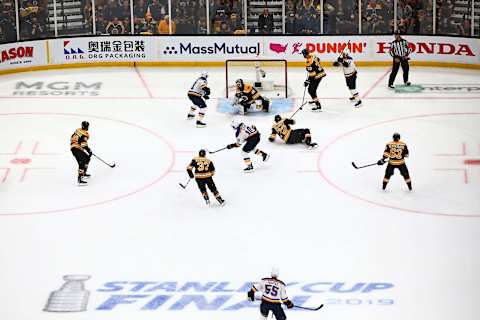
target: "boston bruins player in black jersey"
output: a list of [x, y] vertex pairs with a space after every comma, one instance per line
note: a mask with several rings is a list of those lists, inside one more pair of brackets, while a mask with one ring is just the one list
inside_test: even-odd
[[290, 126], [295, 124], [295, 120], [287, 118], [283, 118], [279, 115], [275, 115], [274, 119], [275, 123], [272, 127], [272, 132], [269, 138], [270, 143], [274, 141], [277, 135], [286, 143], [289, 144], [303, 143], [310, 149], [317, 148], [317, 143], [311, 143], [311, 136], [309, 128], [302, 129], [298, 129], [292, 130]]
[[[213, 162], [206, 158], [206, 152], [204, 149], [200, 149], [198, 157], [194, 157], [187, 168], [187, 172], [190, 178], [195, 179], [200, 190], [207, 205], [211, 204], [209, 198], [207, 191], [207, 186], [213, 194], [219, 203], [223, 206], [225, 202], [220, 195], [212, 178], [215, 172], [215, 168]], [[193, 169], [195, 169], [195, 174], [193, 173]]]
[[390, 178], [394, 173], [394, 169], [399, 169], [400, 173], [404, 178], [409, 190], [412, 190], [412, 185], [408, 169], [405, 163], [405, 158], [409, 156], [409, 152], [407, 146], [404, 142], [400, 141], [400, 133], [393, 133], [393, 141], [387, 143], [384, 151], [383, 156], [377, 163], [379, 165], [383, 165], [388, 158], [388, 164], [386, 169], [382, 187], [384, 191], [390, 179]]
[[322, 67], [320, 63], [320, 59], [318, 57], [311, 53], [310, 54], [306, 48], [301, 51], [303, 55], [306, 60], [305, 64], [308, 75], [308, 77], [304, 84], [305, 87], [308, 87], [308, 91], [312, 99], [310, 103], [314, 103], [316, 106], [311, 109], [315, 112], [321, 111], [321, 105], [316, 92], [319, 84], [320, 84], [322, 78], [326, 76], [326, 74]]
[[261, 291], [262, 295], [260, 307], [260, 311], [262, 319], [266, 320], [270, 311], [275, 315], [276, 320], [286, 320], [286, 316], [281, 304], [285, 304], [289, 309], [294, 307], [294, 304], [288, 298], [285, 287], [286, 287], [285, 283], [278, 278], [279, 273], [278, 268], [274, 267], [271, 272], [271, 277], [264, 278], [259, 282], [253, 284], [247, 295], [249, 300], [254, 301], [255, 299], [255, 292]]
[[71, 136], [70, 141], [70, 145], [71, 151], [76, 160], [78, 164], [78, 177], [77, 179], [78, 185], [85, 185], [88, 183], [83, 179], [90, 177], [90, 174], [87, 173], [88, 166], [92, 155], [93, 154], [91, 150], [88, 146], [89, 132], [88, 133], [89, 126], [89, 122], [83, 121], [81, 124], [81, 128], [76, 129], [74, 133]]
[[268, 112], [270, 105], [270, 101], [262, 96], [251, 84], [246, 83], [241, 79], [237, 79], [235, 83], [236, 87], [235, 101], [234, 105], [239, 105], [239, 113], [242, 114], [248, 113], [250, 111], [261, 111]]

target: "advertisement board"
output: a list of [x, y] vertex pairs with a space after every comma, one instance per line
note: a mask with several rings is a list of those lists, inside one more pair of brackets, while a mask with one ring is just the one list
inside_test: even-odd
[[146, 61], [155, 61], [156, 57], [155, 38], [141, 37], [86, 37], [82, 38], [60, 39], [50, 40], [51, 60], [52, 64], [71, 63], [100, 62], [123, 62]]
[[[319, 56], [324, 61], [334, 61], [343, 50], [347, 47], [349, 51], [357, 61], [390, 61], [391, 57], [389, 54], [390, 42], [394, 41], [392, 36], [318, 36], [316, 37], [265, 37], [264, 41], [265, 55], [272, 58], [285, 59], [289, 61], [304, 61], [300, 51], [305, 47]], [[407, 35], [403, 37], [409, 42], [412, 52], [410, 56], [413, 61], [425, 61], [444, 62], [476, 64], [480, 63], [480, 42], [478, 39], [446, 37], [411, 36]]]
[[263, 37], [247, 37], [243, 36], [235, 37], [222, 37], [214, 36], [204, 37], [199, 36], [195, 37], [159, 37], [157, 41], [159, 50], [158, 61], [223, 61], [227, 59], [241, 58], [245, 59], [256, 58], [264, 54], [263, 41]]
[[45, 41], [32, 41], [30, 42], [25, 42], [6, 44], [0, 45], [0, 70], [12, 69], [17, 68], [36, 66], [47, 64], [47, 50]]

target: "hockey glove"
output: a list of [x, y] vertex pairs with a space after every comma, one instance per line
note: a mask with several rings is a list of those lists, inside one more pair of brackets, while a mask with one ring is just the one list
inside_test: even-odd
[[385, 164], [386, 160], [385, 162], [385, 159], [381, 158], [383, 159], [381, 159], [377, 161], [377, 165], [381, 166], [381, 165]]
[[342, 57], [338, 57], [337, 60], [337, 62], [342, 63], [343, 63], [343, 59], [344, 60]]
[[250, 301], [254, 301], [255, 300], [254, 293], [254, 292], [255, 291], [251, 290], [247, 293], [248, 298]]
[[194, 178], [194, 174], [193, 174], [192, 170], [188, 170], [187, 168], [187, 172], [190, 178], [193, 179]]
[[210, 95], [210, 92], [211, 94], [210, 88], [206, 87], [204, 89], [203, 87], [204, 95], [206, 95], [206, 96]]
[[338, 61], [334, 61], [336, 62], [333, 62], [333, 66], [338, 67], [340, 65]]
[[276, 137], [271, 136], [267, 139], [271, 142], [274, 142], [275, 138]]
[[93, 154], [93, 153], [89, 147], [88, 146], [83, 148], [85, 149], [85, 150], [88, 154], [89, 158], [91, 158]]
[[290, 309], [294, 307], [294, 303], [293, 305], [292, 301], [288, 300], [284, 303], [286, 305], [288, 309]]
[[227, 145], [227, 149], [230, 149], [239, 147], [240, 146], [236, 143], [232, 143], [232, 144]]
[[209, 96], [208, 95], [204, 95], [203, 99], [204, 98], [206, 100], [210, 99], [209, 98]]
[[304, 87], [308, 87], [310, 83], [310, 80], [308, 79], [304, 81]]

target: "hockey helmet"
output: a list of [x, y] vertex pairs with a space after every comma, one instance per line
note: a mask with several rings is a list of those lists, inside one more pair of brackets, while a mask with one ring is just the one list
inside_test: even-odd
[[274, 116], [274, 121], [277, 122], [281, 121], [281, 119], [282, 119], [280, 115], [278, 115], [278, 114]]
[[205, 149], [201, 149], [200, 151], [199, 149], [199, 156], [201, 157], [205, 157], [206, 155], [206, 150]]
[[82, 129], [84, 130], [88, 130], [89, 128], [89, 122], [87, 121], [82, 121], [81, 126]]
[[235, 120], [232, 120], [231, 125], [232, 129], [236, 130], [241, 124], [241, 123]]
[[206, 79], [208, 78], [208, 72], [205, 70], [204, 69], [201, 73], [200, 77]]
[[301, 52], [304, 58], [307, 58], [309, 54], [308, 50], [305, 48], [301, 51]]
[[239, 89], [243, 89], [244, 83], [242, 79], [238, 79], [235, 81], [236, 87], [238, 87]]
[[271, 272], [271, 277], [275, 278], [279, 276], [279, 268], [277, 266], [273, 266]]
[[400, 134], [398, 133], [394, 133], [393, 136], [393, 140], [395, 141], [399, 141], [400, 139]]

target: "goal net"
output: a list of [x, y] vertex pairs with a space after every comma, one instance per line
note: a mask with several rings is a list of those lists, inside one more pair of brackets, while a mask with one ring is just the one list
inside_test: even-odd
[[226, 60], [225, 66], [226, 86], [226, 98], [233, 97], [235, 93], [235, 81], [241, 78], [244, 82], [252, 85], [267, 98], [287, 98], [288, 94], [287, 81], [287, 60], [271, 59], [253, 59], [245, 60]]

